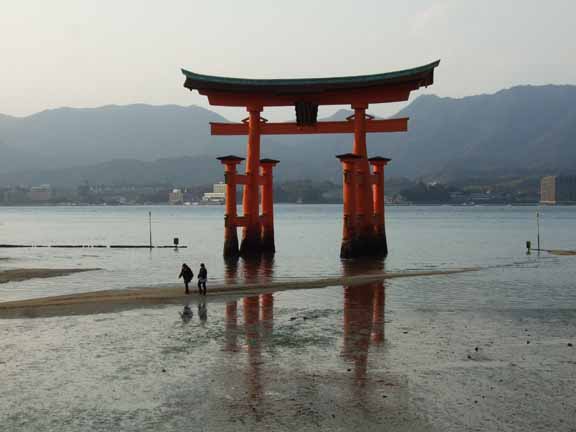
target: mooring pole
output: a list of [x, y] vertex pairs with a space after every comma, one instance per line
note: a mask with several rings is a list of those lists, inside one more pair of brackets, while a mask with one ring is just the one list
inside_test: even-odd
[[538, 255], [540, 252], [541, 247], [540, 240], [540, 210], [538, 207], [536, 215], [537, 225], [537, 243]]
[[152, 249], [152, 236], [151, 219], [151, 211], [149, 211], [149, 248]]

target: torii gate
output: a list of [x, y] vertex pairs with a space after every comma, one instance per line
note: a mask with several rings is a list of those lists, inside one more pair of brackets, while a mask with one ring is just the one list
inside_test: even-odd
[[[413, 90], [433, 84], [434, 69], [439, 65], [438, 61], [417, 68], [373, 75], [309, 79], [243, 79], [202, 75], [181, 69], [186, 78], [184, 86], [208, 97], [210, 105], [245, 107], [250, 115], [240, 123], [211, 123], [211, 135], [248, 135], [245, 174], [238, 174], [235, 166], [245, 159], [237, 156], [225, 156], [218, 158], [225, 167], [226, 185], [226, 204], [224, 256], [249, 256], [275, 252], [273, 214], [273, 188], [272, 171], [278, 160], [260, 159], [260, 135], [354, 133], [353, 153], [337, 156], [343, 165], [344, 218], [341, 258], [367, 256], [386, 256], [388, 252], [384, 221], [384, 167], [390, 159], [379, 157], [367, 158], [366, 133], [407, 131], [408, 118], [379, 120], [365, 113], [369, 104], [405, 101]], [[317, 122], [319, 105], [350, 105], [355, 113], [345, 121]], [[273, 106], [295, 106], [296, 122], [272, 123], [261, 117], [263, 108]], [[243, 216], [238, 216], [236, 210], [236, 185], [243, 185]], [[242, 243], [238, 248], [237, 227], [243, 227]], [[370, 164], [375, 169], [371, 174]], [[262, 210], [260, 214], [260, 194]]]

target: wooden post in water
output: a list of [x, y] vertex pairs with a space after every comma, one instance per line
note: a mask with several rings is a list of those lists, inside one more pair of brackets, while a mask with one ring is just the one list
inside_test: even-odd
[[538, 208], [536, 216], [537, 222], [537, 245], [538, 255], [540, 252], [541, 247], [540, 240], [540, 212], [539, 208]]
[[149, 211], [149, 248], [151, 249], [153, 248], [152, 243], [152, 236], [151, 219], [151, 211]]

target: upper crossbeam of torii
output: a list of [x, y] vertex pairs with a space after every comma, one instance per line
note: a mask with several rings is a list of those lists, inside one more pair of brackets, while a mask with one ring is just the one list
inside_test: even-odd
[[[250, 115], [241, 123], [211, 123], [211, 135], [248, 135], [248, 142], [245, 175], [236, 174], [236, 167], [243, 159], [236, 156], [227, 156], [219, 158], [225, 166], [227, 188], [224, 256], [254, 255], [275, 252], [274, 239], [272, 169], [279, 161], [260, 159], [260, 135], [342, 133], [354, 133], [354, 144], [352, 153], [338, 156], [344, 169], [343, 189], [344, 193], [344, 224], [341, 257], [353, 257], [367, 255], [385, 256], [388, 252], [384, 223], [384, 167], [390, 160], [379, 157], [367, 159], [366, 133], [407, 131], [408, 118], [378, 119], [366, 114], [369, 104], [406, 101], [411, 91], [433, 84], [434, 72], [440, 61], [436, 61], [423, 66], [399, 71], [370, 75], [328, 78], [298, 79], [253, 79], [231, 78], [197, 74], [183, 69], [186, 78], [184, 86], [208, 97], [210, 105], [245, 107]], [[317, 118], [319, 105], [350, 105], [355, 113], [344, 121], [319, 122]], [[295, 106], [296, 122], [269, 123], [260, 114], [264, 108], [273, 106]], [[236, 215], [235, 192], [237, 184], [244, 187], [242, 216]], [[244, 227], [242, 245], [238, 247], [236, 227]], [[374, 167], [373, 174], [370, 165]]]

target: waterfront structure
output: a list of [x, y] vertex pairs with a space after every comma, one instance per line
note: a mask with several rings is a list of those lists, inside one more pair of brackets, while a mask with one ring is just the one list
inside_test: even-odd
[[207, 192], [203, 194], [202, 199], [203, 204], [224, 204], [226, 196], [226, 184], [222, 182], [213, 185], [213, 188], [212, 192]]
[[[352, 154], [339, 155], [344, 171], [344, 226], [340, 257], [347, 258], [366, 256], [385, 256], [388, 251], [384, 223], [384, 167], [390, 160], [385, 158], [368, 158], [365, 134], [379, 132], [402, 132], [407, 130], [408, 118], [377, 119], [366, 113], [369, 104], [405, 101], [413, 90], [433, 84], [434, 69], [439, 65], [438, 61], [420, 67], [394, 72], [362, 76], [309, 79], [243, 79], [201, 75], [182, 69], [186, 78], [184, 86], [207, 96], [210, 105], [244, 107], [249, 116], [240, 123], [211, 123], [211, 135], [248, 135], [245, 174], [238, 174], [235, 167], [245, 159], [234, 155], [218, 158], [225, 167], [226, 187], [225, 240], [224, 256], [267, 254], [275, 251], [273, 236], [274, 230], [273, 221], [272, 170], [279, 161], [260, 159], [261, 135], [340, 133], [350, 133], [355, 136]], [[343, 121], [317, 122], [319, 105], [350, 105], [355, 113]], [[269, 123], [261, 114], [265, 107], [294, 106], [296, 122]], [[236, 215], [236, 188], [239, 184], [243, 189], [243, 216]], [[238, 248], [237, 227], [243, 227], [242, 242]]]
[[576, 204], [576, 175], [547, 176], [541, 178], [540, 187], [540, 203], [549, 205], [562, 204]]
[[183, 204], [184, 200], [184, 195], [181, 189], [173, 189], [173, 190], [169, 192], [169, 204], [176, 205], [178, 205]]

